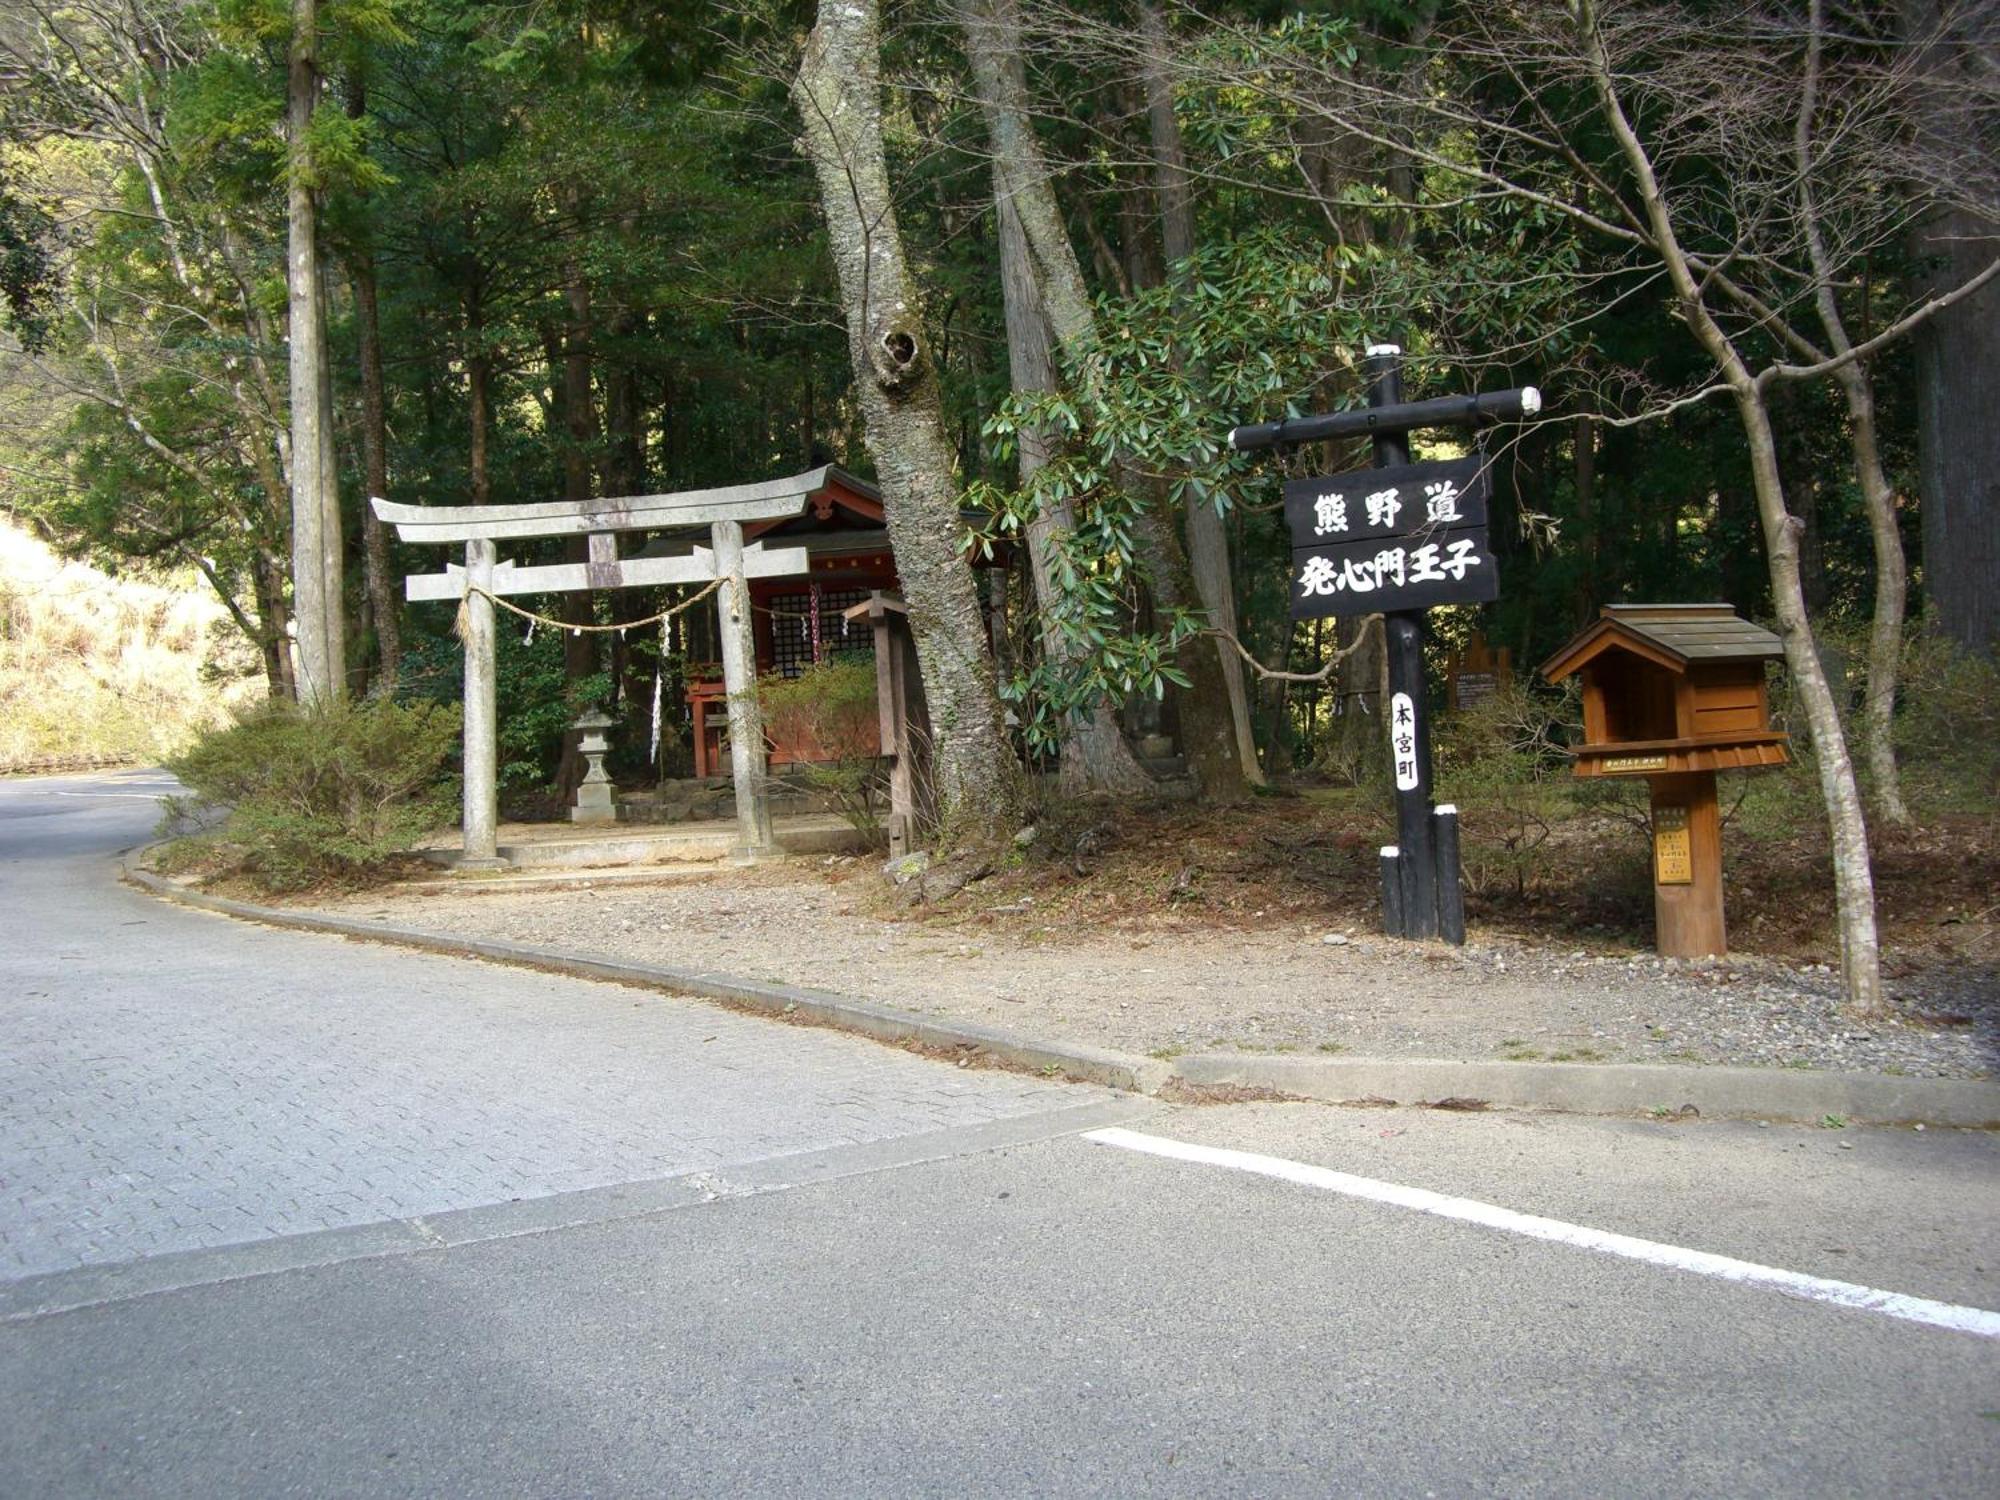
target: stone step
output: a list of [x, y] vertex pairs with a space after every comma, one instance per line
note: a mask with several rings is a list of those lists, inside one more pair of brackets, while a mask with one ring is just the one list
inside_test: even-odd
[[726, 860], [737, 836], [734, 822], [696, 827], [679, 824], [672, 833], [607, 832], [596, 837], [570, 839], [556, 838], [498, 845], [497, 854], [515, 869], [566, 869], [672, 863], [720, 864]]
[[[659, 866], [720, 868], [730, 861], [740, 835], [734, 819], [669, 825], [654, 830], [607, 825], [592, 831], [571, 833], [560, 824], [520, 830], [535, 835], [510, 837], [504, 828], [496, 853], [510, 870], [550, 871]], [[842, 819], [826, 815], [774, 818], [774, 837], [781, 852], [800, 855], [865, 852], [869, 846], [862, 834]], [[428, 861], [449, 868], [456, 866], [461, 850], [443, 846], [422, 851]]]
[[[733, 785], [727, 778], [711, 778], [705, 781], [686, 781], [667, 784], [657, 792], [620, 793], [616, 801], [619, 821], [636, 826], [654, 826], [734, 820], [735, 812]], [[774, 784], [767, 794], [773, 817], [804, 816], [837, 811], [831, 798]]]

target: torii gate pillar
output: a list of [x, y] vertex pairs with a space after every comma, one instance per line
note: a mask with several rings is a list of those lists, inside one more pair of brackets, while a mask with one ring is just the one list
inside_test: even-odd
[[474, 537], [466, 542], [466, 590], [462, 615], [464, 629], [462, 854], [459, 867], [476, 869], [499, 868], [505, 864], [497, 856], [497, 693], [495, 609], [491, 598], [497, 549], [494, 540]]
[[717, 520], [711, 527], [716, 575], [723, 580], [717, 594], [720, 623], [719, 632], [730, 735], [731, 761], [740, 841], [731, 851], [737, 861], [748, 862], [775, 849], [766, 782], [766, 762], [761, 714], [755, 691], [755, 645], [750, 602], [744, 568], [742, 525], [735, 520]]

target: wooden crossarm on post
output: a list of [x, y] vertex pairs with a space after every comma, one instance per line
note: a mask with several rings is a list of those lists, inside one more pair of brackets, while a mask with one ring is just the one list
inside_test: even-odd
[[1538, 388], [1524, 387], [1504, 391], [1437, 398], [1415, 402], [1392, 402], [1349, 410], [1236, 427], [1228, 435], [1228, 445], [1238, 453], [1360, 435], [1378, 439], [1402, 435], [1416, 429], [1435, 427], [1470, 427], [1535, 415], [1542, 407]]

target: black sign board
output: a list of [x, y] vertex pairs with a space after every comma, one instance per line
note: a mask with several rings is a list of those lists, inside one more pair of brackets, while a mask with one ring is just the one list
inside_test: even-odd
[[1293, 619], [1424, 609], [1437, 605], [1485, 602], [1498, 598], [1498, 573], [1487, 542], [1488, 480], [1484, 459], [1473, 457], [1445, 462], [1393, 465], [1286, 483], [1284, 491], [1286, 515], [1294, 544], [1291, 594]]
[[1284, 486], [1285, 511], [1295, 549], [1324, 547], [1330, 544], [1384, 537], [1401, 537], [1442, 527], [1483, 527], [1487, 520], [1488, 478], [1484, 459], [1473, 457], [1454, 461], [1397, 465], [1287, 482]]
[[1295, 549], [1292, 557], [1291, 616], [1296, 619], [1427, 609], [1438, 605], [1489, 602], [1499, 597], [1499, 576], [1484, 526], [1439, 528], [1413, 536], [1382, 537]]

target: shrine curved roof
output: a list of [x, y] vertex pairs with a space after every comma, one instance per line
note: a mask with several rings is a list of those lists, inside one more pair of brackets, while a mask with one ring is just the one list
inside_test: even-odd
[[1698, 604], [1628, 604], [1603, 606], [1600, 617], [1557, 651], [1538, 670], [1551, 682], [1573, 673], [1607, 650], [1624, 649], [1677, 673], [1684, 673], [1691, 665], [1781, 659], [1785, 652], [1780, 637], [1744, 619], [1725, 603]]

